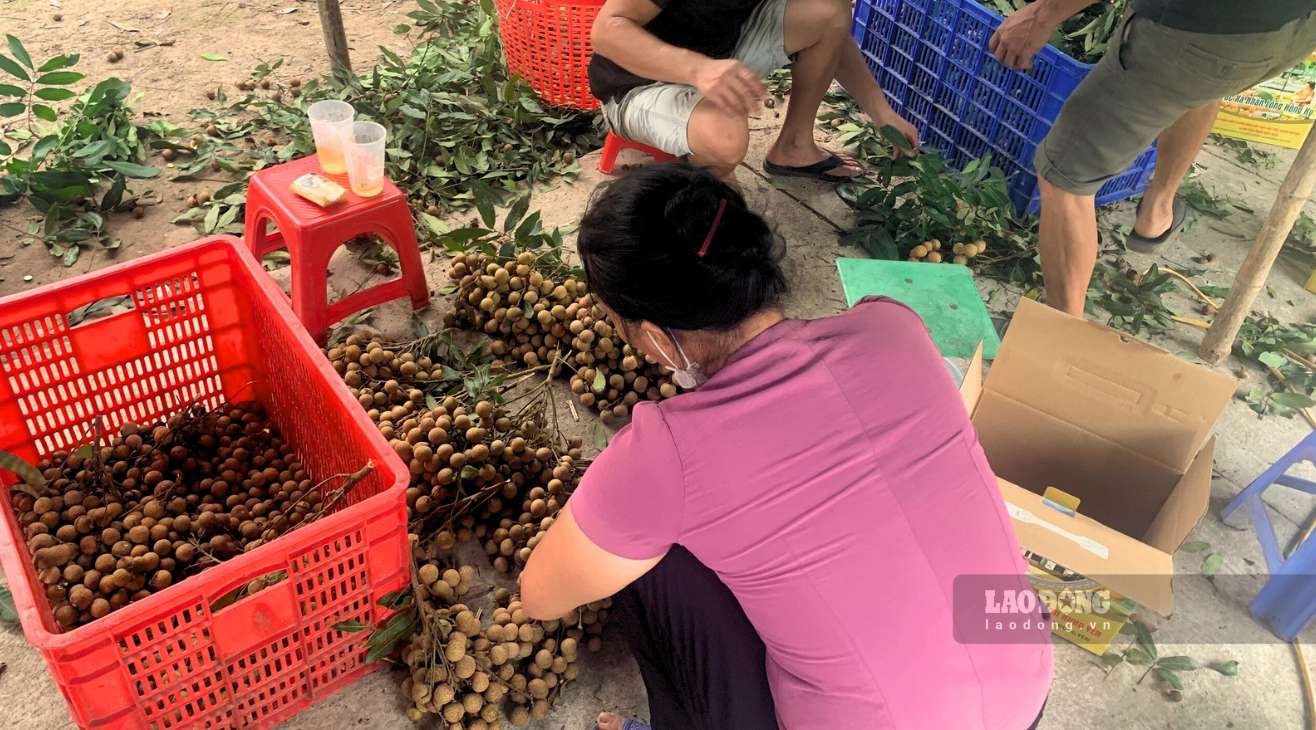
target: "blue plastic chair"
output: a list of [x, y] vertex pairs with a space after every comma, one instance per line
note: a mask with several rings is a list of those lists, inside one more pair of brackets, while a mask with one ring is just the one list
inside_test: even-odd
[[1287, 471], [1301, 461], [1316, 463], [1316, 431], [1313, 431], [1248, 486], [1221, 511], [1222, 519], [1226, 519], [1239, 508], [1246, 504], [1271, 576], [1250, 604], [1251, 615], [1285, 641], [1292, 640], [1316, 615], [1316, 536], [1310, 537], [1285, 559], [1279, 546], [1262, 497], [1266, 489], [1276, 484], [1316, 495], [1316, 482], [1288, 475]]

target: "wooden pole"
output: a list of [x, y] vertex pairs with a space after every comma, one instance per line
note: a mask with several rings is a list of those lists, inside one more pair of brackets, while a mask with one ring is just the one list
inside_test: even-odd
[[348, 45], [340, 8], [338, 0], [317, 0], [321, 25], [334, 74], [351, 72], [351, 66]]
[[1316, 185], [1316, 134], [1309, 134], [1282, 182], [1275, 200], [1245, 260], [1239, 268], [1228, 296], [1216, 315], [1199, 348], [1199, 354], [1205, 362], [1218, 363], [1230, 353], [1238, 332], [1249, 313], [1256, 297], [1265, 285], [1266, 279], [1300, 212]]

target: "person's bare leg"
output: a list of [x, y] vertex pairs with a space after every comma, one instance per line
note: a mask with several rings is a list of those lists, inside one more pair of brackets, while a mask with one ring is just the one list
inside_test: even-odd
[[1159, 135], [1157, 157], [1154, 175], [1140, 203], [1134, 229], [1139, 235], [1148, 238], [1155, 238], [1163, 234], [1172, 225], [1174, 196], [1181, 185], [1215, 120], [1220, 101], [1215, 101], [1185, 113]]
[[865, 60], [859, 47], [852, 37], [847, 35], [841, 50], [835, 75], [836, 80], [841, 84], [866, 114], [879, 126], [886, 123], [895, 113]]
[[1044, 179], [1038, 178], [1041, 200], [1039, 244], [1046, 295], [1046, 304], [1077, 317], [1083, 317], [1086, 292], [1095, 266], [1098, 250], [1098, 236], [1095, 211], [1095, 195], [1075, 195], [1052, 185]]
[[691, 164], [704, 168], [731, 184], [736, 184], [734, 170], [747, 154], [749, 139], [747, 118], [723, 109], [707, 100], [701, 100], [696, 106], [687, 124], [687, 140], [691, 150]]
[[[842, 50], [846, 44], [855, 45], [848, 33], [851, 17], [849, 3], [842, 0], [791, 0], [787, 5], [785, 19], [785, 49], [788, 54], [798, 54], [791, 67], [792, 83], [789, 103], [782, 128], [766, 159], [776, 164], [793, 167], [807, 166], [823, 160], [830, 154], [819, 147], [814, 138], [814, 128], [819, 107], [828, 88], [835, 78]], [[861, 170], [855, 165], [845, 165], [830, 172], [835, 175], [856, 175]]]

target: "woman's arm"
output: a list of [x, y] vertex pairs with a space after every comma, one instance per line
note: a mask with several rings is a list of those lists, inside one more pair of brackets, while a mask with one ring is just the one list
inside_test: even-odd
[[633, 560], [613, 555], [594, 544], [577, 526], [569, 500], [532, 554], [520, 577], [522, 607], [533, 620], [550, 620], [560, 618], [581, 605], [611, 596], [653, 568], [664, 555], [642, 560]]

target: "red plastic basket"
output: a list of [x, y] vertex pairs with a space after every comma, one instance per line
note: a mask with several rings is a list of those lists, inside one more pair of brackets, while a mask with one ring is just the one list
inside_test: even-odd
[[[102, 728], [243, 727], [273, 725], [378, 667], [365, 664], [367, 632], [343, 633], [331, 628], [342, 621], [378, 622], [390, 612], [377, 604], [381, 597], [404, 584], [409, 572], [405, 501], [407, 471], [294, 317], [285, 298], [234, 237], [213, 237], [0, 300], [0, 447], [30, 460], [80, 444], [92, 417], [102, 415], [106, 428], [165, 417], [189, 405], [256, 399], [261, 401], [315, 479], [351, 472], [372, 460], [375, 467], [334, 513], [86, 625], [62, 633], [56, 625], [10, 505], [8, 489], [0, 489], [0, 561], [11, 586], [26, 637], [41, 651], [79, 726]], [[211, 606], [239, 586], [276, 571], [286, 571], [287, 578], [217, 610]], [[69, 313], [107, 299], [132, 308], [88, 321]], [[6, 485], [15, 475], [0, 472]]]
[[545, 101], [553, 105], [588, 110], [598, 109], [599, 102], [589, 91], [587, 68], [592, 52], [590, 41], [591, 27], [605, 0], [495, 0], [499, 28], [509, 72], [526, 79]]

